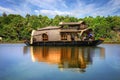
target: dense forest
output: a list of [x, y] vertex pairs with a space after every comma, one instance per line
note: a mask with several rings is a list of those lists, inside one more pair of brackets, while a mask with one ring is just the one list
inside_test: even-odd
[[93, 17], [91, 16], [83, 18], [77, 18], [73, 17], [66, 15], [68, 16], [61, 16], [57, 15], [53, 18], [50, 18], [46, 16], [40, 15], [34, 15], [26, 14], [26, 16], [24, 17], [20, 15], [14, 14], [9, 14], [3, 13], [0, 17], [0, 37], [4, 38], [3, 39], [2, 41], [7, 42], [12, 42], [10, 41], [15, 42], [22, 41], [26, 39], [30, 39], [30, 35], [32, 30], [35, 29], [36, 29], [48, 26], [58, 26], [59, 22], [78, 22], [82, 20], [83, 21], [85, 21], [89, 28], [90, 26], [94, 31], [96, 39], [97, 38], [101, 37], [105, 38], [105, 41], [118, 41], [120, 40], [118, 35], [117, 34], [118, 31], [120, 31], [120, 16], [106, 16], [108, 17], [100, 16]]

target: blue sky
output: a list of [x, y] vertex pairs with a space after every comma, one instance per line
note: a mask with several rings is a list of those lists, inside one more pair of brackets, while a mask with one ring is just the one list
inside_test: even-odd
[[6, 12], [8, 14], [19, 14], [23, 16], [25, 16], [27, 13], [33, 15], [38, 15], [40, 14], [45, 15], [49, 17], [54, 17], [56, 15], [68, 15], [80, 18], [88, 16], [94, 16], [92, 17], [99, 16], [106, 16], [110, 15], [112, 16], [116, 15], [120, 16], [120, 0], [0, 0], [0, 14], [3, 14], [1, 13]]

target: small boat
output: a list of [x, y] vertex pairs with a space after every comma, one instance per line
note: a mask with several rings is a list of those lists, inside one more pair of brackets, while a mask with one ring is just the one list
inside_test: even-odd
[[92, 29], [87, 27], [86, 23], [83, 21], [79, 21], [81, 22], [61, 22], [60, 21], [59, 26], [49, 26], [44, 28], [36, 29], [38, 30], [33, 30], [31, 34], [31, 39], [30, 41], [26, 40], [25, 43], [26, 45], [35, 46], [96, 46], [102, 43], [103, 43], [104, 39], [100, 38], [100, 39], [95, 40], [94, 36], [93, 31]]

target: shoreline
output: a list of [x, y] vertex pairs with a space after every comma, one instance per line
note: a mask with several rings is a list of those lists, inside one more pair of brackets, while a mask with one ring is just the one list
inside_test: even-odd
[[12, 42], [14, 41], [9, 41], [7, 42], [0, 42], [0, 44], [15, 44], [24, 43], [24, 41], [18, 41]]
[[110, 41], [105, 41], [107, 42], [103, 42], [103, 44], [120, 44], [120, 41], [116, 42]]
[[[8, 42], [0, 42], [0, 44], [15, 44], [24, 43], [24, 41], [18, 41], [12, 42], [14, 41], [10, 41]], [[105, 41], [101, 44], [120, 44], [120, 41], [115, 42], [111, 41]]]

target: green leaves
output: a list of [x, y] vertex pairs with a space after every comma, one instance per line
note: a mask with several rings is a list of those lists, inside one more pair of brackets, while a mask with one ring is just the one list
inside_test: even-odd
[[8, 15], [5, 13], [4, 12], [2, 16], [0, 16], [0, 36], [4, 37], [3, 38], [3, 40], [8, 41], [12, 41], [12, 40], [16, 41], [20, 41], [26, 39], [30, 39], [32, 29], [36, 29], [48, 26], [58, 26], [59, 22], [78, 22], [82, 20], [83, 21], [85, 21], [88, 26], [92, 28], [95, 34], [96, 39], [97, 38], [102, 37], [106, 38], [106, 40], [118, 40], [118, 37], [115, 35], [117, 34], [116, 30], [120, 30], [120, 16], [110, 16], [104, 17], [100, 16], [94, 17], [91, 16], [83, 18], [77, 18], [70, 16], [66, 15], [68, 16], [61, 16], [57, 15], [53, 18], [50, 18], [46, 16], [40, 15], [36, 16], [36, 15], [25, 14], [27, 15], [24, 17], [20, 16], [22, 15], [10, 14]]

